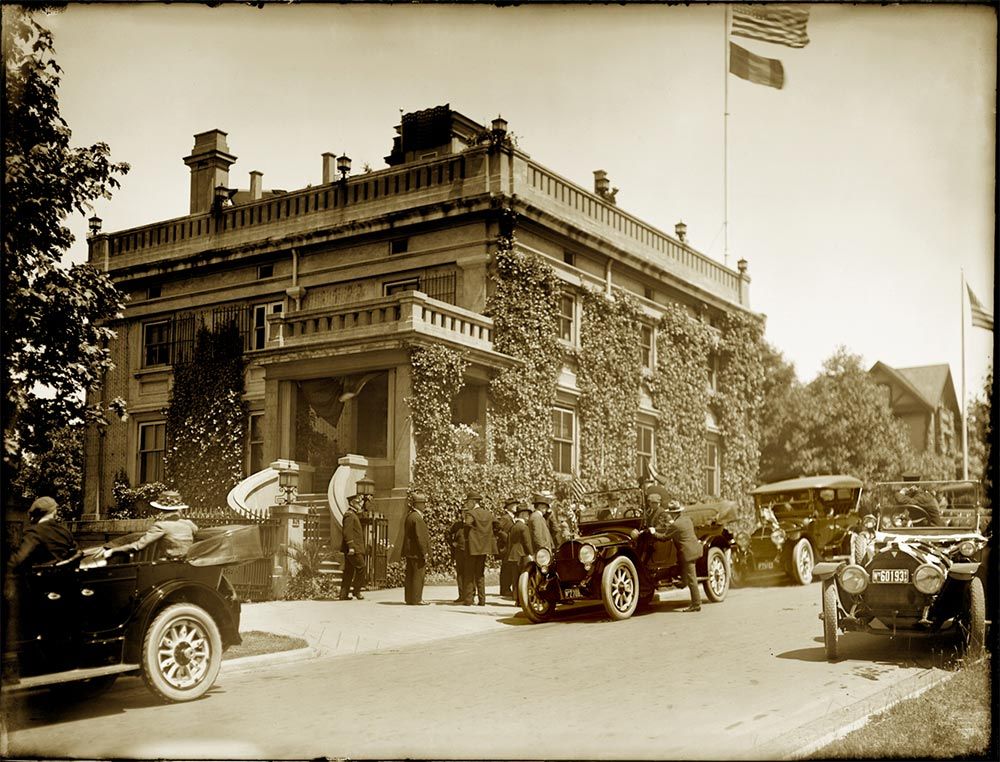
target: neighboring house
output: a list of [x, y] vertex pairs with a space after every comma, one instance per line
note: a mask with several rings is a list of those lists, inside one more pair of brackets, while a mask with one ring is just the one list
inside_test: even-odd
[[894, 415], [907, 424], [912, 447], [915, 452], [942, 455], [953, 455], [961, 451], [961, 411], [948, 365], [944, 364], [896, 369], [878, 361], [868, 372], [885, 391], [885, 395]]
[[[491, 319], [483, 314], [490, 286], [487, 268], [496, 245], [500, 205], [518, 213], [516, 247], [539, 254], [554, 268], [564, 287], [559, 331], [568, 351], [580, 343], [580, 289], [625, 289], [639, 302], [646, 322], [637, 341], [645, 364], [655, 364], [655, 326], [665, 304], [682, 302], [710, 324], [733, 310], [749, 311], [749, 278], [744, 260], [735, 271], [689, 247], [681, 224], [671, 236], [618, 209], [604, 172], [595, 172], [595, 189], [584, 189], [550, 171], [504, 139], [507, 124], [498, 118], [489, 130], [445, 106], [403, 115], [386, 168], [351, 176], [349, 159], [323, 153], [313, 185], [286, 192], [265, 190], [260, 172], [250, 172], [248, 191], [229, 189], [229, 167], [236, 162], [223, 131], [196, 134], [193, 153], [182, 160], [191, 168], [189, 215], [90, 238], [89, 262], [106, 270], [129, 299], [111, 349], [115, 366], [100, 393], [106, 401], [120, 395], [128, 402], [129, 420], [89, 434], [85, 507], [89, 515], [108, 507], [114, 473], [124, 466], [133, 484], [162, 479], [165, 444], [164, 410], [169, 401], [172, 364], [191, 353], [196, 325], [236, 319], [242, 328], [248, 361], [246, 397], [250, 407], [247, 474], [281, 457], [315, 468], [317, 493], [340, 457], [349, 453], [368, 457], [378, 499], [401, 498], [410, 484], [414, 450], [407, 398], [411, 395], [410, 346], [440, 343], [463, 350], [470, 365], [455, 409], [456, 423], [483, 424], [489, 378], [515, 360], [493, 350]], [[553, 465], [559, 474], [573, 474], [578, 465], [579, 430], [576, 382], [568, 352], [553, 413]], [[638, 474], [655, 459], [656, 412], [645, 389], [637, 414]], [[711, 420], [706, 425], [705, 483], [718, 493], [721, 436]], [[315, 430], [303, 437], [303, 419]]]

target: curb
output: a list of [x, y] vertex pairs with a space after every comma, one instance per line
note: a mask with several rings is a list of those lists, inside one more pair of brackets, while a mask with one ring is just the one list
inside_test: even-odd
[[296, 649], [242, 657], [223, 661], [219, 673], [234, 673], [251, 670], [261, 666], [267, 666], [308, 660], [319, 656], [319, 649], [309, 646]]
[[794, 729], [753, 749], [751, 758], [760, 759], [790, 760], [807, 758], [828, 744], [865, 725], [872, 715], [885, 711], [903, 701], [913, 698], [953, 677], [957, 673], [935, 669], [926, 669], [849, 706], [838, 709], [817, 720]]

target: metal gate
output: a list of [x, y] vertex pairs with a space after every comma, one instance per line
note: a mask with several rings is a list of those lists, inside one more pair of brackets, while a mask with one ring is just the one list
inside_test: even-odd
[[366, 570], [369, 589], [376, 589], [382, 586], [386, 577], [389, 546], [388, 533], [388, 521], [382, 513], [361, 513], [360, 520], [364, 531], [369, 552], [366, 562]]

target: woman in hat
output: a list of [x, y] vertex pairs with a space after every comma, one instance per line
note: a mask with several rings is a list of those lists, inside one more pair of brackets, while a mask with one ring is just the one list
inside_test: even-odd
[[158, 548], [158, 556], [170, 560], [183, 560], [193, 541], [198, 528], [194, 522], [181, 516], [181, 512], [187, 508], [176, 491], [163, 491], [156, 500], [150, 501], [150, 505], [161, 513], [143, 536], [133, 542], [115, 547], [105, 547], [105, 559], [116, 553], [139, 550], [157, 541], [162, 540]]

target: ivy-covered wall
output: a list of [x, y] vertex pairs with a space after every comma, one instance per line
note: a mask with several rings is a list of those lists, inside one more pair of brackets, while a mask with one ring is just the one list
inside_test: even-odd
[[577, 354], [579, 399], [577, 411], [579, 416], [580, 470], [590, 488], [597, 491], [635, 485], [636, 440], [636, 414], [638, 409], [641, 376], [639, 346], [640, 310], [632, 298], [620, 291], [609, 297], [602, 292], [585, 290], [581, 297], [582, 311], [579, 350]]

